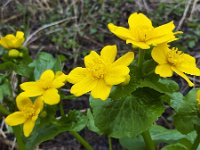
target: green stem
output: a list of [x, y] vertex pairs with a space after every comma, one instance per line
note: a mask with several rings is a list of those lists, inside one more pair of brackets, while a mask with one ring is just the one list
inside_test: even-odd
[[60, 112], [62, 117], [65, 117], [65, 115], [62, 102], [61, 101], [59, 105], [60, 108]]
[[200, 138], [200, 132], [199, 134], [197, 130], [197, 136], [190, 150], [197, 150], [198, 146], [199, 146]]
[[111, 137], [108, 137], [109, 150], [112, 150], [112, 141]]
[[13, 126], [12, 129], [13, 127], [13, 131], [15, 135], [18, 146], [18, 149], [21, 150], [25, 150], [26, 148], [25, 149], [25, 144], [23, 140], [23, 136], [21, 135], [21, 131], [20, 126]]
[[138, 66], [140, 75], [142, 76], [142, 71], [144, 58], [145, 50], [141, 49], [139, 49], [138, 60]]
[[144, 132], [143, 131], [142, 135], [147, 149], [150, 150], [155, 150], [155, 146], [150, 134], [148, 130]]
[[74, 131], [70, 131], [70, 135], [71, 134], [84, 146], [86, 150], [93, 150], [93, 148], [91, 146], [81, 135]]

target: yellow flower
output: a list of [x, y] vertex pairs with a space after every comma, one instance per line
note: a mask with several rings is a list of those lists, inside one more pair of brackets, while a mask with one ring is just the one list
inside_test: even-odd
[[25, 136], [28, 137], [31, 133], [35, 125], [35, 123], [37, 119], [39, 114], [43, 108], [43, 103], [41, 99], [39, 98], [36, 99], [34, 103], [27, 97], [25, 97], [21, 95], [18, 95], [16, 99], [17, 106], [19, 110], [7, 116], [5, 120], [6, 123], [11, 126], [15, 126], [18, 125], [23, 124], [23, 131]]
[[8, 49], [16, 49], [21, 48], [25, 39], [24, 38], [24, 33], [20, 31], [17, 31], [16, 34], [16, 36], [12, 35], [14, 34], [9, 34], [4, 37], [1, 37], [0, 40], [0, 45], [5, 48]]
[[84, 61], [86, 68], [78, 67], [72, 70], [69, 74], [67, 79], [70, 83], [74, 84], [71, 89], [71, 93], [75, 95], [76, 96], [80, 96], [90, 91], [91, 91], [91, 95], [95, 98], [99, 98], [103, 100], [107, 99], [110, 93], [112, 86], [115, 85], [125, 82], [127, 80], [129, 73], [130, 70], [127, 66], [132, 62], [134, 58], [134, 54], [133, 52], [129, 52], [124, 55], [117, 60], [115, 61], [117, 50], [116, 45], [109, 45], [104, 47], [101, 51], [100, 55], [98, 55], [95, 51], [91, 51], [89, 55], [85, 56]]
[[162, 43], [166, 42], [167, 43], [173, 41], [177, 39], [174, 35], [178, 33], [183, 33], [181, 32], [176, 32], [174, 33], [173, 31], [175, 27], [173, 21], [155, 28], [152, 25], [152, 24], [151, 20], [141, 13], [134, 13], [132, 14], [131, 14], [128, 20], [129, 27], [128, 29], [123, 27], [117, 26], [111, 23], [108, 24], [108, 27], [110, 31], [120, 38], [127, 41], [126, 42], [127, 44], [130, 43], [134, 46], [138, 47], [142, 49], [149, 49], [151, 45], [152, 46], [155, 46]]
[[40, 77], [40, 79], [34, 82], [26, 82], [21, 84], [20, 86], [24, 91], [22, 94], [28, 97], [31, 97], [40, 96], [41, 99], [47, 104], [51, 105], [59, 103], [60, 99], [60, 94], [59, 96], [58, 91], [57, 89], [65, 85], [67, 75], [61, 72], [57, 72], [54, 76], [54, 72], [51, 70], [45, 70]]
[[155, 70], [155, 73], [160, 75], [162, 77], [170, 77], [174, 74], [172, 73], [174, 72], [186, 80], [189, 86], [194, 86], [194, 85], [184, 73], [192, 75], [200, 76], [200, 70], [197, 68], [195, 58], [191, 56], [180, 51], [176, 48], [169, 49], [167, 44], [165, 43], [162, 44], [157, 46], [153, 48], [152, 52], [152, 56], [154, 60], [158, 63], [158, 65]]

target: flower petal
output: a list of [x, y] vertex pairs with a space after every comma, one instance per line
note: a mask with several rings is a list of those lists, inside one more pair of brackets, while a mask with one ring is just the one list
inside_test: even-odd
[[23, 112], [19, 111], [18, 111], [16, 112], [15, 112], [7, 116], [5, 120], [6, 124], [8, 124], [10, 126], [15, 126], [23, 123], [27, 120], [26, 119]]
[[53, 81], [52, 86], [54, 88], [59, 88], [65, 85], [65, 83], [67, 79], [67, 75], [63, 74], [65, 73], [59, 72], [60, 73], [57, 72]]
[[126, 28], [114, 25], [115, 24], [109, 23], [108, 25], [108, 29], [114, 34], [123, 40], [131, 39], [134, 40], [135, 39], [131, 34], [130, 30]]
[[151, 47], [149, 45], [144, 42], [137, 41], [129, 40], [130, 39], [126, 40], [126, 44], [132, 43], [131, 44], [142, 49], [148, 49]]
[[144, 28], [144, 29], [151, 28], [149, 29], [153, 28], [151, 20], [143, 14], [141, 13], [133, 13], [133, 15], [132, 13], [128, 19], [129, 28], [130, 26], [131, 30], [135, 30], [136, 28], [141, 27], [141, 29]]
[[31, 120], [33, 119], [28, 119], [24, 124], [23, 126], [23, 130], [25, 137], [28, 137], [31, 133], [35, 125], [35, 121]]
[[118, 66], [110, 68], [104, 78], [106, 83], [106, 84], [111, 85], [116, 85], [121, 83], [125, 81], [129, 72], [130, 71], [128, 67], [124, 66]]
[[115, 59], [117, 54], [117, 49], [116, 45], [107, 45], [109, 46], [105, 46], [101, 51], [101, 56], [100, 57], [108, 64], [112, 64], [110, 63], [114, 62]]
[[190, 87], [194, 86], [194, 82], [193, 84], [186, 75], [182, 72], [177, 69], [178, 68], [172, 67], [172, 70], [177, 74], [187, 81], [187, 82]]
[[118, 65], [129, 66], [130, 65], [134, 58], [134, 53], [132, 52], [128, 52], [122, 56], [118, 59], [111, 65], [116, 66], [120, 66]]
[[166, 64], [162, 64], [157, 66], [156, 65], [155, 72], [155, 73], [160, 75], [162, 77], [171, 77], [173, 74], [173, 72], [170, 65]]
[[33, 104], [31, 100], [29, 100], [31, 99], [27, 97], [22, 94], [19, 94], [16, 99], [17, 106], [19, 110], [23, 110], [25, 108], [32, 107]]
[[95, 79], [91, 77], [85, 77], [84, 79], [72, 86], [71, 90], [70, 92], [76, 96], [80, 96], [92, 90], [96, 85], [98, 80]]
[[56, 104], [60, 102], [60, 95], [58, 94], [58, 90], [54, 88], [52, 88], [47, 90], [43, 93], [42, 98], [46, 104], [52, 105]]
[[37, 113], [35, 114], [36, 116], [40, 113], [43, 108], [44, 104], [42, 99], [43, 98], [39, 97], [35, 100], [34, 104], [34, 108], [36, 108], [35, 112]]
[[170, 50], [167, 45], [168, 44], [162, 44], [160, 45], [159, 45], [153, 48], [152, 53], [151, 52], [152, 57], [154, 60], [155, 61], [159, 64], [163, 64], [167, 63], [167, 58], [166, 54], [167, 56], [167, 51], [169, 51]]
[[107, 85], [104, 80], [98, 80], [98, 81], [95, 87], [94, 88], [93, 90], [92, 88], [91, 95], [95, 98], [100, 98], [102, 100], [106, 100], [108, 97], [110, 93], [112, 86], [111, 85]]
[[40, 77], [40, 80], [48, 82], [51, 82], [54, 78], [54, 72], [51, 70], [47, 70], [43, 72]]
[[182, 60], [182, 63], [177, 66], [179, 70], [188, 74], [193, 75], [200, 76], [200, 71], [198, 67], [197, 69], [196, 62], [195, 58], [187, 54], [183, 54], [181, 55], [180, 56]]
[[20, 86], [20, 88], [24, 90], [23, 94], [25, 95], [23, 96], [30, 97], [37, 96], [41, 95], [44, 91], [39, 85], [37, 82], [24, 82], [26, 83], [22, 83]]
[[101, 57], [94, 51], [91, 51], [90, 54], [84, 57], [84, 63], [87, 69], [88, 68], [93, 67], [95, 65], [97, 64], [95, 63], [99, 63], [97, 62], [102, 61]]
[[67, 81], [73, 84], [75, 84], [79, 82], [85, 78], [87, 76], [88, 76], [89, 73], [87, 69], [85, 69], [87, 68], [77, 67], [75, 68], [69, 73], [67, 77]]

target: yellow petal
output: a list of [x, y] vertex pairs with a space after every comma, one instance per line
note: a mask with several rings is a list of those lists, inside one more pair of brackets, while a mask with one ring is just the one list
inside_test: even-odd
[[26, 119], [23, 112], [19, 111], [18, 111], [16, 112], [15, 112], [7, 116], [5, 120], [6, 124], [8, 124], [10, 126], [15, 126], [23, 123], [27, 120]]
[[129, 66], [130, 65], [134, 58], [134, 53], [132, 52], [128, 52], [122, 56], [118, 59], [111, 65], [116, 66], [120, 66], [118, 65]]
[[35, 125], [35, 121], [34, 121], [30, 119], [29, 119], [24, 123], [23, 128], [23, 130], [25, 137], [31, 136], [30, 135]]
[[113, 25], [115, 24], [109, 23], [108, 25], [108, 29], [114, 34], [123, 40], [130, 39], [135, 40], [135, 38], [134, 38], [132, 34], [131, 36], [131, 31], [128, 29], [123, 27], [117, 26]]
[[167, 45], [168, 44], [161, 44], [153, 48], [152, 53], [151, 52], [152, 57], [154, 60], [155, 61], [159, 64], [163, 64], [167, 63], [167, 51], [169, 51], [169, 49]]
[[153, 28], [151, 20], [143, 14], [141, 13], [134, 13], [132, 14], [131, 14], [128, 20], [129, 28], [130, 26], [131, 30], [135, 30], [136, 28], [141, 27], [141, 29], [145, 29], [149, 28], [149, 29]]
[[101, 51], [101, 57], [106, 63], [111, 64], [113, 61], [114, 63], [114, 61], [116, 57], [117, 52], [117, 48], [116, 45], [107, 45], [109, 46], [105, 46]]
[[67, 79], [67, 75], [63, 74], [65, 73], [60, 72], [59, 74], [57, 73], [53, 81], [52, 86], [54, 88], [59, 88], [65, 85], [66, 79]]
[[7, 49], [9, 48], [8, 43], [7, 45], [7, 40], [5, 38], [1, 38], [0, 43], [1, 46]]
[[200, 71], [198, 67], [197, 69], [196, 62], [195, 58], [187, 54], [183, 54], [181, 55], [180, 55], [182, 62], [183, 63], [178, 64], [177, 68], [181, 71], [186, 73], [192, 75], [200, 76]]
[[42, 98], [45, 103], [51, 105], [58, 104], [60, 101], [60, 95], [58, 94], [58, 90], [53, 88], [46, 90], [43, 94]]
[[162, 77], [171, 77], [173, 74], [173, 72], [170, 65], [166, 64], [162, 64], [157, 66], [156, 65], [155, 72], [155, 73], [160, 75]]
[[129, 40], [130, 39], [126, 40], [126, 44], [132, 43], [131, 44], [142, 49], [149, 49], [150, 47], [151, 46], [144, 42], [130, 40]]
[[48, 82], [51, 82], [54, 78], [54, 72], [51, 70], [47, 70], [43, 72], [40, 77], [40, 80]]
[[44, 91], [42, 88], [42, 86], [41, 88], [37, 82], [24, 82], [26, 83], [22, 83], [20, 86], [20, 88], [24, 90], [23, 94], [25, 95], [23, 96], [30, 97], [37, 96], [41, 95]]
[[106, 100], [108, 97], [110, 93], [112, 86], [111, 85], [107, 85], [104, 80], [98, 80], [98, 81], [95, 87], [94, 88], [93, 90], [92, 88], [91, 95], [95, 98], [100, 98], [102, 100]]
[[71, 90], [70, 92], [76, 96], [80, 96], [92, 90], [96, 85], [98, 80], [95, 79], [91, 77], [85, 77], [84, 79], [72, 86]]
[[31, 98], [26, 97], [22, 94], [19, 94], [16, 98], [16, 100], [17, 106], [19, 110], [23, 110], [25, 108], [32, 107], [33, 104], [31, 100], [29, 99]]
[[35, 100], [34, 104], [34, 108], [36, 108], [35, 112], [37, 113], [35, 114], [36, 116], [40, 113], [43, 108], [44, 104], [42, 99], [43, 98], [39, 97]]
[[24, 39], [24, 33], [21, 31], [17, 31], [16, 34], [16, 38], [20, 39]]
[[67, 77], [67, 81], [73, 84], [75, 84], [79, 82], [85, 78], [87, 76], [88, 76], [89, 73], [87, 69], [85, 69], [87, 68], [77, 67], [75, 68], [69, 73]]
[[97, 65], [95, 64], [99, 62], [97, 61], [102, 61], [101, 57], [94, 51], [91, 51], [90, 54], [84, 57], [84, 63], [87, 69], [88, 68], [89, 68], [95, 65]]
[[177, 69], [178, 68], [172, 67], [172, 70], [177, 74], [187, 81], [187, 82], [190, 87], [194, 86], [194, 85], [185, 74]]
[[105, 79], [106, 84], [111, 85], [116, 85], [121, 83], [125, 81], [127, 76], [128, 75], [130, 70], [129, 69], [128, 67], [124, 66], [115, 66], [117, 67], [113, 67], [108, 70], [107, 74], [106, 74], [104, 79]]

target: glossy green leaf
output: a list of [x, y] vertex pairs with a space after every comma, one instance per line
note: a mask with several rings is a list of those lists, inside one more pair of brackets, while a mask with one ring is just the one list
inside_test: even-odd
[[159, 98], [161, 94], [151, 89], [147, 88], [143, 88], [136, 90], [133, 94], [128, 96], [125, 98], [120, 98], [116, 100], [108, 99], [110, 100], [104, 101], [96, 100], [91, 98], [90, 102], [93, 112], [95, 123], [95, 124], [100, 130], [102, 132], [112, 137], [118, 138], [127, 137], [134, 137], [140, 134], [152, 126], [154, 121], [161, 115], [164, 110], [162, 103]]
[[196, 95], [197, 89], [192, 89], [183, 99], [179, 98], [180, 99], [176, 99], [176, 102], [172, 101], [171, 100], [172, 105], [176, 112], [175, 116], [174, 117], [174, 123], [176, 127], [181, 133], [186, 134], [194, 130], [195, 130], [195, 125], [199, 125], [200, 123], [200, 118], [198, 117], [199, 111], [199, 109], [197, 105], [197, 93]]
[[39, 79], [40, 76], [42, 72], [48, 69], [51, 69], [55, 71], [60, 71], [62, 70], [62, 66], [60, 60], [55, 58], [50, 54], [48, 53], [43, 52], [39, 53], [37, 57], [29, 66], [34, 68], [34, 74], [35, 80]]
[[[175, 129], [167, 129], [163, 127], [158, 125], [155, 125], [151, 127], [150, 132], [152, 139], [155, 143], [155, 144], [159, 144], [161, 142], [168, 143], [172, 143], [176, 142], [181, 139], [186, 137], [186, 135], [184, 135], [179, 132]], [[135, 138], [124, 138], [120, 139], [120, 144], [125, 148], [129, 150], [145, 150], [145, 144], [143, 140], [142, 136], [139, 136]]]

